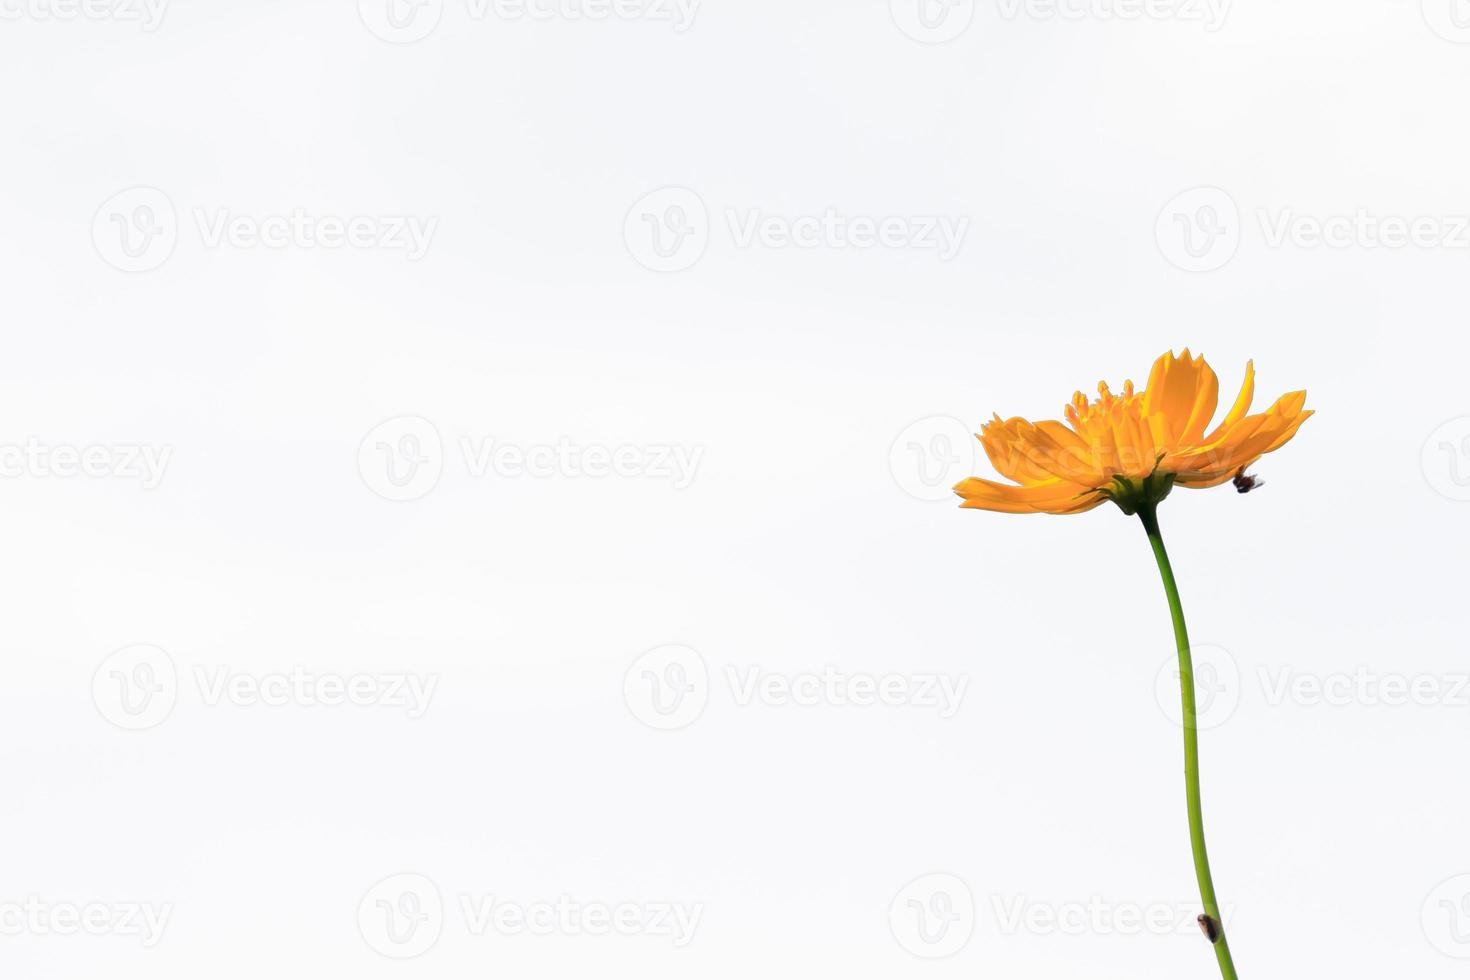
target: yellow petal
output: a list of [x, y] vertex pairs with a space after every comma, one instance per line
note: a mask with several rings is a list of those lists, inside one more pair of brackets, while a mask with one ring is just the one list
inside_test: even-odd
[[1242, 386], [1236, 400], [1229, 411], [1216, 429], [1202, 440], [1207, 443], [1214, 442], [1224, 430], [1246, 416], [1253, 399], [1255, 374], [1252, 361], [1248, 361]]
[[1028, 453], [1035, 465], [1049, 473], [1052, 477], [1090, 487], [1106, 482], [1095, 453], [1078, 435], [1059, 422], [1048, 420], [1028, 426], [1023, 434]]
[[1052, 474], [1037, 466], [1027, 455], [1017, 433], [1017, 427], [1026, 424], [1022, 419], [1014, 418], [1003, 422], [998, 419], [986, 424], [979, 435], [979, 439], [991, 463], [999, 474], [1017, 483], [1028, 485], [1045, 482], [1055, 478]]
[[1095, 506], [1105, 501], [1099, 494], [1087, 494], [1087, 488], [1071, 482], [1057, 480], [1050, 483], [1023, 487], [1007, 485], [972, 477], [956, 485], [955, 492], [964, 499], [961, 507], [981, 509], [1010, 513], [1077, 513]]
[[1196, 376], [1196, 386], [1195, 396], [1190, 413], [1183, 429], [1179, 436], [1179, 441], [1185, 445], [1195, 444], [1201, 439], [1217, 408], [1219, 388], [1217, 374], [1205, 363], [1202, 355], [1198, 360], [1199, 369]]
[[1154, 441], [1169, 448], [1189, 441], [1185, 437], [1194, 428], [1199, 429], [1192, 438], [1197, 439], [1213, 415], [1218, 397], [1218, 378], [1202, 357], [1193, 358], [1187, 348], [1177, 358], [1171, 352], [1159, 357], [1151, 371], [1149, 383], [1143, 395], [1142, 409], [1145, 415], [1158, 417], [1161, 422], [1151, 422]]
[[1306, 391], [1298, 391], [1282, 396], [1267, 412], [1244, 418], [1230, 428], [1218, 444], [1178, 455], [1169, 461], [1176, 474], [1176, 484], [1189, 487], [1206, 487], [1216, 485], [1257, 461], [1261, 456], [1278, 448], [1290, 439], [1313, 412], [1304, 410]]

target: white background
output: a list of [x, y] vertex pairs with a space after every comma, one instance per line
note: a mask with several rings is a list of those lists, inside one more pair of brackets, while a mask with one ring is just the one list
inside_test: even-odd
[[[1227, 404], [1253, 356], [1261, 402], [1304, 386], [1318, 415], [1258, 469], [1262, 491], [1176, 491], [1161, 512], [1196, 640], [1225, 650], [1226, 718], [1203, 735], [1206, 818], [1242, 977], [1463, 977], [1470, 941], [1468, 873], [1464, 592], [1470, 390], [1465, 381], [1466, 177], [1470, 37], [1441, 2], [1233, 3], [1213, 25], [1180, 1], [1133, 19], [990, 2], [937, 9], [932, 33], [904, 2], [704, 2], [684, 31], [664, 19], [475, 17], [464, 0], [418, 11], [423, 39], [399, 44], [377, 3], [175, 0], [152, 31], [105, 4], [95, 18], [4, 0], [0, 32], [1, 447], [168, 447], [162, 480], [62, 474], [9, 452], [0, 490], [4, 630], [0, 699], [0, 911], [30, 902], [168, 905], [172, 918], [155, 946], [132, 934], [62, 936], [0, 920], [0, 974], [13, 978], [730, 976], [1209, 978], [1185, 823], [1179, 732], [1154, 692], [1172, 649], [1164, 598], [1140, 527], [1110, 507], [1069, 519], [964, 512], [924, 491], [989, 467], [937, 435], [1000, 414], [1055, 418], [1074, 389], [1145, 378], [1154, 356], [1187, 345], [1211, 358]], [[684, 949], [666, 935], [471, 934], [461, 896], [528, 905], [566, 895], [580, 903], [699, 904], [703, 918]], [[847, 675], [966, 678], [957, 715], [918, 705], [739, 703], [726, 669], [792, 676], [832, 666]], [[207, 701], [196, 671], [263, 677], [299, 667], [316, 676], [435, 675], [428, 709]], [[829, 210], [850, 218], [966, 218], [962, 248], [946, 261], [931, 248], [743, 245], [728, 212], [792, 221]], [[210, 243], [198, 215], [261, 219], [298, 210], [315, 217], [438, 218], [429, 250]], [[662, 475], [470, 473], [459, 442], [702, 452], [687, 488]], [[708, 668], [704, 712], [676, 731], [645, 725], [634, 661], [669, 643], [694, 649]], [[168, 716], [137, 732], [110, 722], [108, 655], [139, 643], [165, 650], [178, 676]], [[445, 903], [433, 948], [404, 962], [373, 931], [377, 882], [401, 873], [427, 876]], [[438, 484], [409, 502], [383, 499], [387, 459], [368, 432], [403, 415], [426, 418], [441, 439]], [[910, 881], [960, 881], [974, 902], [946, 959], [905, 934]], [[1378, 219], [1432, 217], [1447, 239], [1392, 248], [1363, 231], [1332, 247], [1273, 232], [1362, 211]], [[688, 269], [656, 273], [640, 200], [666, 186], [694, 194]], [[1282, 675], [1321, 682], [1360, 671], [1436, 686], [1433, 704], [1272, 695]], [[1135, 928], [1007, 923], [1007, 909], [1062, 913], [1090, 902], [1108, 911], [1176, 907], [1166, 936]], [[116, 219], [164, 232], [127, 273]], [[135, 186], [167, 208], [139, 215]]]

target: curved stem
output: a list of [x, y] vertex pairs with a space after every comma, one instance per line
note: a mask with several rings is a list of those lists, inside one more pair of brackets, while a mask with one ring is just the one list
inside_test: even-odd
[[1191, 651], [1179, 593], [1157, 521], [1156, 504], [1148, 504], [1140, 509], [1139, 513], [1158, 564], [1168, 601], [1175, 634], [1181, 684], [1185, 756], [1185, 773], [1191, 846], [1198, 883], [1206, 914], [1212, 919], [1217, 936], [1213, 944], [1224, 980], [1238, 980], [1224, 931], [1224, 925], [1215, 894], [1204, 836], [1200, 783], [1196, 695]]

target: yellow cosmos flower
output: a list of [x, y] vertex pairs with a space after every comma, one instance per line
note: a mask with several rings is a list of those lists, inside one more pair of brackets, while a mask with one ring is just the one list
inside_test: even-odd
[[1218, 425], [1209, 428], [1218, 406], [1219, 379], [1202, 356], [1192, 357], [1186, 348], [1182, 355], [1164, 354], [1154, 363], [1145, 390], [1136, 393], [1132, 381], [1126, 382], [1121, 395], [1113, 395], [1106, 383], [1099, 383], [1099, 397], [1090, 400], [1078, 391], [1065, 409], [1066, 424], [1053, 420], [1032, 423], [1022, 418], [992, 419], [978, 436], [994, 468], [1014, 485], [972, 477], [954, 487], [965, 507], [1012, 513], [1080, 514], [1111, 499], [1131, 515], [1144, 505], [1162, 500], [1174, 485], [1195, 488], [1213, 487], [1241, 475], [1256, 460], [1286, 443], [1313, 412], [1305, 409], [1305, 390], [1282, 395], [1265, 413], [1248, 414], [1254, 395], [1254, 365], [1248, 363], [1240, 394]]
[[1254, 394], [1254, 367], [1248, 363], [1242, 390], [1222, 420], [1211, 429], [1218, 401], [1218, 379], [1203, 357], [1192, 357], [1187, 349], [1179, 357], [1166, 353], [1154, 363], [1145, 390], [1138, 393], [1129, 381], [1118, 397], [1103, 383], [1094, 401], [1077, 392], [1065, 412], [1066, 422], [994, 418], [978, 436], [997, 471], [1015, 482], [1009, 485], [974, 477], [955, 486], [966, 507], [1014, 513], [1080, 513], [1109, 500], [1141, 520], [1159, 569], [1174, 629], [1181, 693], [1187, 803], [1191, 849], [1204, 912], [1197, 919], [1216, 956], [1223, 980], [1238, 980], [1215, 889], [1204, 836], [1199, 758], [1198, 719], [1192, 655], [1180, 595], [1158, 522], [1157, 506], [1175, 485], [1198, 488], [1216, 486], [1234, 477], [1242, 493], [1255, 485], [1244, 469], [1289, 441], [1312, 412], [1305, 409], [1305, 391], [1283, 395], [1264, 413], [1248, 414]]

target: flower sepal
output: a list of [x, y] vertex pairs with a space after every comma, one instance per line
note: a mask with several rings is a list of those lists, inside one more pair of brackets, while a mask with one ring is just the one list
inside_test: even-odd
[[1096, 491], [1117, 505], [1125, 515], [1133, 516], [1145, 508], [1151, 508], [1166, 498], [1174, 487], [1175, 474], [1156, 470], [1148, 476], [1138, 480], [1115, 475], [1110, 483]]

